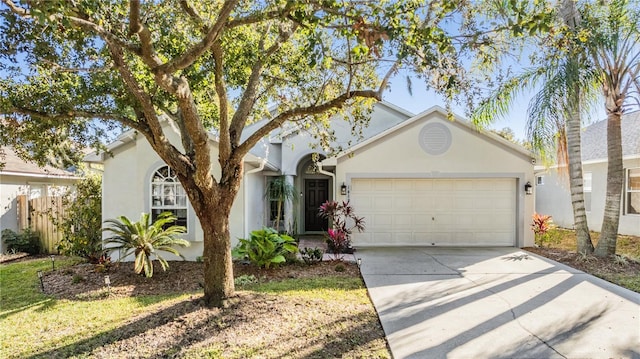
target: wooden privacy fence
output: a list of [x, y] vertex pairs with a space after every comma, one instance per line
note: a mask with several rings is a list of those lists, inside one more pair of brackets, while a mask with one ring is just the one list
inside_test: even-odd
[[17, 199], [18, 218], [19, 230], [23, 230], [29, 227], [38, 234], [43, 252], [49, 254], [54, 254], [58, 253], [58, 244], [63, 237], [63, 233], [57, 229], [55, 223], [58, 223], [65, 218], [66, 213], [62, 203], [62, 197], [52, 196], [41, 197], [29, 200], [26, 195], [20, 195]]

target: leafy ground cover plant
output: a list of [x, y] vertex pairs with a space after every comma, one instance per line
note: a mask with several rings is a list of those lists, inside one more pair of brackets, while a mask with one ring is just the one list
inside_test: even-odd
[[104, 221], [110, 225], [102, 230], [113, 233], [113, 235], [105, 240], [105, 249], [110, 252], [120, 250], [124, 252], [117, 261], [135, 253], [135, 260], [134, 271], [138, 274], [143, 274], [147, 277], [153, 277], [153, 255], [158, 260], [164, 271], [169, 267], [168, 262], [158, 252], [167, 252], [185, 259], [174, 246], [188, 247], [190, 243], [178, 236], [186, 232], [185, 226], [169, 225], [177, 219], [170, 211], [160, 214], [155, 222], [151, 223], [149, 213], [142, 213], [139, 222], [131, 222], [125, 215], [117, 218]]
[[323, 258], [324, 251], [320, 248], [316, 247], [314, 248], [305, 248], [300, 250], [300, 253], [302, 258], [305, 263], [309, 265], [321, 262]]
[[353, 207], [348, 200], [340, 202], [334, 201], [327, 201], [319, 207], [319, 215], [320, 217], [329, 219], [332, 227], [327, 231], [327, 242], [329, 251], [336, 254], [345, 253], [352, 253], [351, 236], [354, 229], [359, 232], [363, 232], [365, 228], [365, 222], [363, 217], [356, 216]]
[[279, 234], [274, 228], [262, 228], [264, 229], [252, 231], [250, 235], [249, 239], [239, 239], [240, 243], [234, 249], [232, 253], [234, 258], [239, 259], [246, 259], [256, 266], [268, 268], [286, 262], [286, 255], [298, 252], [297, 245], [294, 238], [284, 234]]

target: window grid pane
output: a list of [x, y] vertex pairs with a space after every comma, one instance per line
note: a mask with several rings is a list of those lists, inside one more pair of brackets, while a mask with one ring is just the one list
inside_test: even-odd
[[152, 220], [156, 220], [161, 213], [166, 212], [171, 212], [178, 218], [173, 224], [187, 227], [187, 200], [186, 193], [172, 170], [168, 166], [164, 166], [156, 171], [152, 177], [151, 192], [151, 204]]

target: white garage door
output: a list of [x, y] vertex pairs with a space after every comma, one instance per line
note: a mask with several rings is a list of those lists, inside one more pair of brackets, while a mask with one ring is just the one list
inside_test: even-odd
[[452, 246], [514, 246], [516, 239], [516, 179], [495, 178], [479, 179], [366, 179], [358, 178], [351, 181], [351, 201], [354, 206], [356, 214], [365, 217], [366, 231], [354, 235], [354, 245], [419, 245]]

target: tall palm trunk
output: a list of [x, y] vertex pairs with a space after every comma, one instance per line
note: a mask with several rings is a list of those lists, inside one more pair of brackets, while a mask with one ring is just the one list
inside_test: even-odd
[[621, 121], [623, 97], [609, 89], [605, 88], [605, 95], [607, 99], [607, 144], [608, 158], [607, 183], [605, 203], [605, 207], [600, 239], [595, 250], [595, 255], [602, 257], [614, 255], [616, 250], [617, 238], [620, 213], [620, 206], [624, 179], [622, 153]]
[[[574, 223], [577, 240], [577, 249], [578, 253], [589, 254], [593, 253], [594, 249], [590, 235], [586, 214], [583, 187], [583, 174], [581, 154], [581, 120], [579, 106], [575, 111], [571, 111], [566, 122], [568, 160], [571, 198], [574, 219]], [[576, 89], [577, 93], [581, 90]]]
[[[577, 240], [577, 249], [579, 253], [587, 254], [591, 254], [594, 250], [589, 231], [584, 200], [582, 160], [581, 155], [581, 109], [580, 104], [582, 91], [579, 85], [574, 85], [573, 90], [567, 98], [568, 114], [565, 124], [567, 139], [567, 145], [571, 199], [573, 211], [575, 228]], [[563, 21], [574, 31], [580, 20], [580, 16], [576, 8], [576, 3], [572, 0], [565, 0], [562, 5], [562, 12]], [[574, 81], [579, 78], [579, 63], [578, 55], [570, 51], [568, 60], [570, 71], [575, 71], [574, 76]]]

